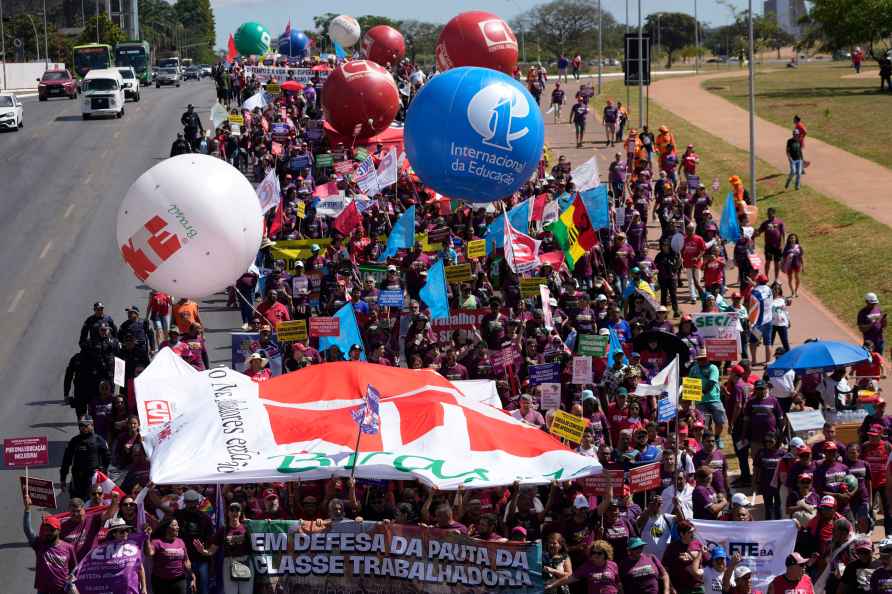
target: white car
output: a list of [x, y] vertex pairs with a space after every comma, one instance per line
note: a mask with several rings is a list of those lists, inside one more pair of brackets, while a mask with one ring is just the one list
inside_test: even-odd
[[140, 83], [133, 68], [128, 66], [129, 67], [117, 67], [117, 69], [120, 73], [123, 81], [123, 87], [125, 98], [131, 98], [137, 102], [140, 100]]
[[8, 92], [0, 92], [0, 129], [10, 129], [17, 131], [23, 127], [23, 105], [14, 93]]

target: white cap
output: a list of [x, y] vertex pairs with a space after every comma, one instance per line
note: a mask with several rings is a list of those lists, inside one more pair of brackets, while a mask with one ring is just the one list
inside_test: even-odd
[[867, 292], [869, 293], [866, 293], [864, 298], [866, 302], [867, 302], [871, 304], [875, 304], [879, 303], [878, 297], [877, 297], [876, 293], [871, 292]]
[[750, 507], [750, 501], [745, 494], [741, 493], [735, 493], [732, 497], [731, 501], [732, 505], [735, 505], [745, 507]]
[[751, 568], [745, 565], [738, 565], [733, 572], [733, 576], [735, 580], [740, 579], [746, 576], [751, 574], [752, 572]]
[[803, 439], [799, 437], [794, 437], [790, 440], [790, 444], [791, 448], [797, 448], [801, 447], [805, 445], [805, 443]]
[[573, 505], [575, 509], [589, 509], [590, 505], [585, 495], [578, 493], [575, 498]]

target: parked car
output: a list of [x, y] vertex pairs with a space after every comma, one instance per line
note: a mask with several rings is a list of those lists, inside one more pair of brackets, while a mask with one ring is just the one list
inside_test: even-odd
[[140, 83], [132, 67], [117, 67], [120, 73], [123, 81], [123, 87], [125, 98], [131, 98], [137, 102], [140, 100]]
[[8, 92], [0, 92], [0, 129], [11, 129], [17, 131], [23, 127], [23, 106], [21, 102], [14, 93]]
[[155, 80], [156, 88], [159, 88], [163, 85], [172, 85], [178, 87], [180, 86], [180, 74], [178, 68], [172, 67], [167, 68], [159, 68], [158, 74]]
[[212, 76], [212, 70], [211, 66], [206, 64], [202, 64], [201, 66], [200, 64], [200, 74], [202, 78], [208, 77]]
[[76, 81], [67, 69], [46, 70], [41, 78], [37, 79], [38, 85], [38, 93], [39, 101], [45, 101], [52, 97], [66, 97], [73, 100], [77, 97], [78, 90]]
[[184, 81], [192, 79], [195, 80], [200, 80], [201, 72], [200, 67], [192, 65], [188, 67], [184, 70], [182, 79]]

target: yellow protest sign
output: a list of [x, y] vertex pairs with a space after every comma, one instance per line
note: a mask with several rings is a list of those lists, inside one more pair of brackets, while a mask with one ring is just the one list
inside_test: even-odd
[[274, 260], [285, 260], [286, 264], [286, 268], [289, 272], [294, 269], [294, 265], [297, 260], [304, 260], [308, 258], [312, 255], [312, 245], [317, 244], [323, 253], [331, 243], [331, 238], [315, 238], [313, 239], [291, 240], [284, 240], [276, 241], [276, 245], [270, 248], [271, 255]]
[[683, 378], [682, 393], [682, 399], [694, 401], [702, 401], [702, 380], [699, 378], [686, 377]]
[[296, 208], [296, 217], [303, 219], [306, 217], [306, 207], [305, 202], [299, 201]]
[[266, 92], [273, 96], [277, 96], [281, 94], [281, 88], [279, 84], [275, 83], [267, 83], [266, 88]]
[[551, 433], [575, 443], [580, 443], [586, 426], [586, 421], [581, 417], [565, 412], [567, 411], [557, 410], [550, 428]]
[[244, 124], [244, 118], [242, 115], [230, 114], [228, 117], [229, 123], [241, 126], [245, 125]]
[[293, 321], [278, 322], [276, 325], [276, 333], [277, 339], [281, 342], [299, 342], [307, 340], [307, 326], [305, 320], [297, 320]]
[[449, 284], [465, 282], [472, 280], [471, 265], [468, 263], [452, 266], [445, 266], [445, 272], [446, 282]]
[[468, 242], [467, 247], [467, 258], [472, 259], [486, 256], [486, 239], [481, 239], [479, 240], [473, 240]]
[[428, 233], [416, 233], [416, 237], [418, 242], [422, 246], [422, 251], [427, 253], [436, 252], [442, 249], [442, 243], [428, 243]]
[[540, 285], [547, 285], [547, 280], [543, 277], [532, 277], [528, 278], [520, 278], [520, 291], [522, 297], [532, 297], [540, 295]]

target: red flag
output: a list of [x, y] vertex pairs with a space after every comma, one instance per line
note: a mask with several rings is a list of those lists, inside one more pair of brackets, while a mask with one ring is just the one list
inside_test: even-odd
[[548, 193], [542, 193], [535, 197], [534, 199], [531, 217], [530, 221], [542, 221], [543, 219], [544, 211], [548, 197]]
[[103, 492], [102, 499], [103, 504], [106, 505], [111, 504], [112, 500], [112, 494], [116, 492], [121, 500], [127, 495], [106, 475], [102, 471], [96, 470], [93, 477], [92, 484], [93, 487], [100, 486]]
[[283, 155], [284, 148], [282, 144], [274, 141], [273, 140], [271, 150], [271, 154], [275, 156], [279, 156]]
[[315, 188], [313, 192], [313, 197], [323, 198], [331, 196], [335, 196], [339, 195], [339, 192], [336, 181], [331, 181], [326, 184], [320, 185]]
[[268, 236], [271, 239], [276, 237], [281, 230], [284, 224], [284, 206], [285, 200], [280, 200], [276, 208], [273, 219], [269, 227]]
[[226, 58], [227, 63], [232, 63], [235, 59], [238, 54], [235, 45], [234, 38], [232, 33], [230, 33], [228, 44], [228, 50]]
[[359, 212], [355, 201], [352, 201], [337, 217], [333, 223], [333, 227], [345, 236], [350, 234], [354, 229], [362, 224], [362, 217]]
[[515, 272], [526, 272], [538, 266], [540, 262], [539, 255], [539, 248], [541, 242], [513, 228], [508, 217], [504, 215], [504, 243], [503, 247], [506, 261], [511, 269]]

